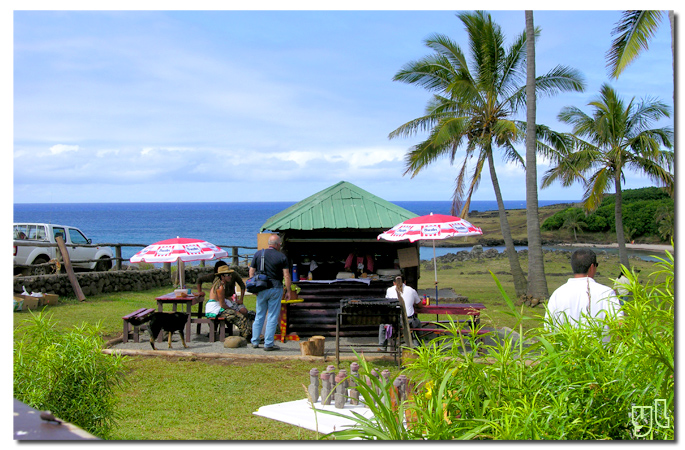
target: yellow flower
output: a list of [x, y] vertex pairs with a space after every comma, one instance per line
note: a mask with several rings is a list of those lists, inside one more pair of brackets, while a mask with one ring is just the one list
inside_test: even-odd
[[429, 380], [425, 385], [426, 390], [425, 395], [424, 393], [426, 399], [431, 399], [432, 395], [432, 392], [434, 384], [433, 380]]

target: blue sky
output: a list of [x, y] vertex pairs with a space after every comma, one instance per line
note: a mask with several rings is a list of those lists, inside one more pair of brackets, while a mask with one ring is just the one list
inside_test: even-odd
[[[13, 202], [130, 202], [297, 201], [344, 179], [388, 200], [450, 200], [457, 168], [444, 159], [413, 178], [403, 176], [405, 152], [425, 136], [388, 140], [389, 132], [422, 114], [430, 94], [420, 88], [391, 80], [402, 65], [431, 53], [422, 42], [433, 33], [445, 34], [467, 50], [467, 40], [455, 10], [412, 11], [14, 11], [13, 18]], [[585, 76], [587, 91], [538, 99], [538, 122], [563, 132], [571, 130], [555, 119], [562, 106], [574, 105], [590, 113], [589, 103], [608, 80], [605, 58], [620, 11], [535, 11], [535, 25], [543, 30], [536, 46], [538, 75], [560, 64], [576, 68]], [[673, 88], [670, 27], [666, 18], [650, 46], [612, 85], [622, 97], [656, 97], [673, 107]], [[497, 159], [497, 171], [504, 200], [525, 200], [524, 170]], [[510, 43], [525, 27], [523, 10], [507, 11], [489, 10]], [[583, 188], [555, 186], [539, 191], [540, 200], [580, 200]], [[495, 200], [492, 185], [486, 170], [474, 200]], [[648, 178], [628, 172], [625, 189], [651, 185]], [[548, 168], [543, 160], [538, 162], [539, 177]], [[673, 125], [672, 119], [659, 125]]]

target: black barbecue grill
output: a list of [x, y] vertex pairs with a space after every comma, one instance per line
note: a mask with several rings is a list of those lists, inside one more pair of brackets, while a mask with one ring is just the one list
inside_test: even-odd
[[354, 344], [343, 350], [340, 345], [340, 328], [355, 329], [372, 326], [377, 328], [382, 324], [390, 324], [393, 328], [392, 337], [389, 341], [389, 348], [399, 365], [400, 352], [399, 331], [402, 320], [402, 310], [398, 299], [374, 298], [352, 299], [341, 299], [336, 321], [336, 362], [339, 366], [339, 352], [344, 351], [350, 352], [365, 347], [378, 347], [378, 343], [372, 344]]

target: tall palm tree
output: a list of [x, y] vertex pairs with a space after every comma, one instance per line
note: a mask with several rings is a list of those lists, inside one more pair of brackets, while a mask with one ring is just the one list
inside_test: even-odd
[[[494, 163], [494, 148], [502, 151], [505, 160], [523, 164], [523, 160], [514, 147], [514, 143], [522, 140], [525, 123], [511, 119], [525, 103], [525, 68], [526, 32], [520, 34], [509, 48], [504, 48], [504, 37], [499, 26], [493, 22], [490, 15], [481, 11], [457, 14], [467, 31], [471, 53], [470, 65], [460, 46], [444, 35], [434, 35], [424, 42], [434, 53], [407, 64], [395, 75], [394, 80], [417, 85], [434, 93], [424, 115], [405, 124], [390, 133], [390, 138], [411, 136], [420, 131], [429, 131], [428, 138], [411, 148], [406, 155], [406, 174], [416, 175], [429, 164], [447, 155], [453, 163], [463, 143], [464, 159], [457, 175], [453, 197], [452, 215], [463, 206], [460, 216], [467, 217], [472, 195], [478, 187], [484, 166], [487, 162], [498, 206], [501, 228], [513, 277], [517, 296], [523, 296], [527, 290], [527, 282], [519, 262], [508, 223]], [[567, 90], [583, 91], [583, 81], [575, 70], [558, 66], [545, 75], [536, 79], [536, 91], [545, 95]], [[473, 162], [472, 171], [468, 174], [469, 162]]]
[[[535, 57], [535, 39], [526, 39], [527, 53], [526, 59], [527, 65], [526, 97], [527, 111], [526, 121], [527, 125], [526, 134], [526, 204], [528, 247], [528, 296], [539, 300], [545, 299], [549, 296], [544, 267], [544, 261], [542, 251], [542, 242], [538, 209], [537, 168], [536, 145], [537, 140], [536, 134]], [[526, 36], [535, 36], [533, 11], [525, 10]]]
[[622, 216], [622, 193], [621, 184], [624, 179], [624, 170], [629, 169], [645, 173], [652, 180], [663, 185], [672, 193], [674, 186], [674, 176], [670, 171], [675, 157], [671, 150], [662, 150], [662, 146], [672, 149], [673, 132], [670, 127], [650, 128], [654, 122], [669, 115], [669, 107], [660, 101], [648, 99], [637, 102], [634, 98], [626, 104], [608, 84], [601, 86], [599, 97], [588, 104], [594, 109], [591, 116], [575, 107], [564, 107], [558, 116], [558, 120], [572, 125], [575, 139], [574, 150], [563, 149], [554, 157], [556, 166], [549, 169], [543, 177], [543, 189], [559, 179], [565, 187], [582, 180], [586, 189], [583, 197], [584, 207], [587, 211], [593, 211], [600, 205], [603, 195], [613, 188], [615, 192], [615, 224], [621, 265], [629, 267]]

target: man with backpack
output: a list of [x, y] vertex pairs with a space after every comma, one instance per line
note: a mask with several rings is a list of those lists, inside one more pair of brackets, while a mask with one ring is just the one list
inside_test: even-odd
[[255, 253], [249, 271], [250, 279], [259, 271], [267, 275], [269, 287], [257, 293], [256, 310], [256, 315], [253, 325], [251, 344], [252, 348], [259, 348], [259, 338], [265, 320], [266, 326], [264, 334], [264, 351], [281, 350], [274, 343], [274, 336], [278, 326], [281, 307], [281, 300], [283, 296], [283, 280], [285, 280], [286, 295], [290, 296], [291, 286], [291, 279], [287, 257], [280, 251], [282, 244], [281, 238], [274, 234], [269, 237], [267, 249], [260, 250]]

